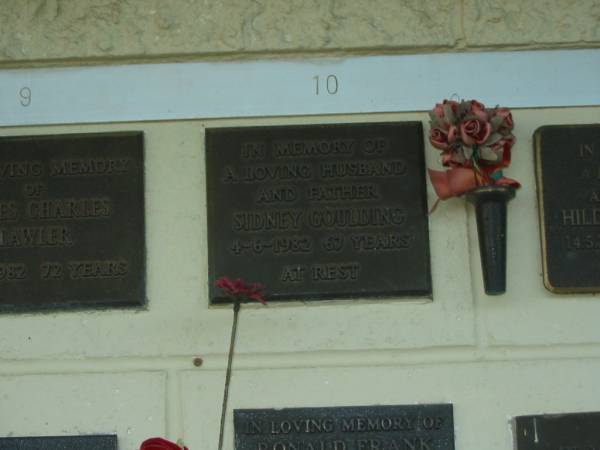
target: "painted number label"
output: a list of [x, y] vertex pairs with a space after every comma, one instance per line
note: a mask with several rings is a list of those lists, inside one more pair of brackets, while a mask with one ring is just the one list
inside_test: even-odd
[[32, 92], [30, 88], [26, 86], [22, 87], [19, 91], [19, 95], [20, 103], [23, 107], [27, 107], [30, 106], [32, 98]]
[[339, 82], [337, 76], [333, 74], [331, 74], [324, 77], [317, 75], [312, 78], [315, 82], [315, 95], [320, 95], [321, 93], [325, 93], [329, 95], [337, 95], [339, 88]]

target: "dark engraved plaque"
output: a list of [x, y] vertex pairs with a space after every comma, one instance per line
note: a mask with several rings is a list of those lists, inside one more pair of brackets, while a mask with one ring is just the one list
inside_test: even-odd
[[592, 412], [590, 413], [575, 413], [552, 415], [539, 415], [523, 416], [515, 418], [516, 450], [600, 450], [600, 412]]
[[541, 239], [542, 243], [544, 283], [548, 290], [558, 293], [583, 292], [600, 292], [600, 276], [598, 270], [600, 266], [600, 125], [566, 125], [540, 127], [535, 134], [535, 148]]
[[234, 410], [235, 450], [454, 450], [453, 408], [451, 404], [433, 405], [379, 406], [276, 409]]
[[0, 450], [118, 450], [117, 435], [84, 435], [82, 436], [66, 436], [22, 437], [0, 438]]
[[12, 137], [0, 137], [0, 309], [7, 311], [135, 306], [143, 305], [145, 298], [144, 168], [143, 159], [143, 134], [139, 132]]
[[[431, 285], [423, 145], [421, 124], [413, 122], [207, 129], [206, 134], [208, 209], [209, 272], [211, 281], [223, 276], [266, 284], [270, 300], [291, 300], [372, 297], [431, 296]], [[211, 286], [211, 302], [227, 301], [218, 290]]]

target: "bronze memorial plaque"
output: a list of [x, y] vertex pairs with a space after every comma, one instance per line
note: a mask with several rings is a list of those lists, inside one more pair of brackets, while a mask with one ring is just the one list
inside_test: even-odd
[[5, 311], [136, 306], [145, 303], [145, 258], [143, 134], [139, 132], [7, 137], [0, 138], [0, 308]]
[[555, 293], [600, 292], [600, 275], [598, 271], [600, 264], [600, 125], [563, 125], [559, 126], [545, 126], [538, 129], [534, 136], [541, 238], [543, 258], [544, 283], [547, 289]]
[[0, 438], [0, 450], [118, 450], [118, 441], [116, 435], [82, 435], [80, 436], [48, 436], [26, 437], [16, 437]]
[[272, 300], [292, 300], [416, 296], [431, 296], [429, 244], [422, 128], [418, 122], [405, 122], [206, 129], [206, 146], [210, 296], [213, 303], [227, 301], [213, 284], [218, 277], [241, 278], [247, 282], [259, 282], [267, 286], [267, 299]]
[[422, 404], [420, 405], [400, 405], [265, 409], [234, 410], [235, 450], [454, 450], [453, 404]]
[[583, 412], [578, 413], [534, 415], [515, 417], [515, 440], [517, 450], [600, 450], [600, 412]]

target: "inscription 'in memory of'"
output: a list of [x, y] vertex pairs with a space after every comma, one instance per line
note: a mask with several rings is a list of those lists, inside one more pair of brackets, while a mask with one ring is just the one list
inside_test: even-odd
[[0, 308], [8, 310], [138, 305], [144, 302], [145, 251], [144, 247], [143, 136], [140, 132], [105, 134], [41, 136], [0, 138], [0, 181], [2, 188], [0, 195], [0, 286], [5, 294], [0, 301]]
[[343, 407], [319, 408], [295, 408], [279, 410], [236, 410], [234, 414], [236, 450], [454, 450], [452, 405], [412, 405], [405, 406]]
[[[240, 277], [250, 281], [258, 281], [268, 286], [271, 300], [316, 299], [347, 297], [430, 295], [429, 255], [421, 126], [417, 123], [376, 123], [317, 126], [269, 127], [206, 130], [210, 277], [214, 279], [223, 276]], [[218, 292], [211, 292], [211, 301], [219, 301]]]

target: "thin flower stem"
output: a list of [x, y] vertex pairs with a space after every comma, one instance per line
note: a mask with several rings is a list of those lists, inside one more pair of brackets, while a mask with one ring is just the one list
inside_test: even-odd
[[227, 367], [223, 398], [218, 446], [218, 450], [222, 450], [223, 444], [224, 429], [227, 407], [230, 382], [231, 378], [232, 366], [237, 330], [238, 319], [238, 315], [241, 305], [238, 299], [234, 299], [233, 313], [234, 311], [231, 333]]

